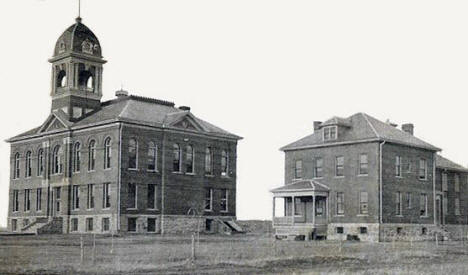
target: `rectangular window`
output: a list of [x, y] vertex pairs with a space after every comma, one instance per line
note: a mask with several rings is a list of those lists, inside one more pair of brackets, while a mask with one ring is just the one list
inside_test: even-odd
[[111, 197], [110, 193], [111, 188], [110, 183], [104, 183], [103, 186], [103, 208], [110, 208], [111, 206]]
[[411, 209], [412, 207], [411, 197], [411, 193], [407, 192], [406, 195], [406, 205], [407, 209]]
[[410, 173], [411, 171], [411, 160], [410, 158], [407, 158], [403, 159], [403, 171], [407, 173]]
[[343, 215], [344, 213], [344, 193], [342, 192], [337, 192], [336, 203], [336, 211], [337, 215]]
[[461, 215], [460, 208], [460, 203], [459, 194], [455, 195], [457, 196], [455, 199], [455, 215]]
[[442, 191], [448, 191], [448, 177], [447, 173], [442, 173]]
[[368, 230], [367, 231], [367, 227], [360, 227], [359, 230], [360, 234], [367, 234]]
[[427, 194], [420, 194], [420, 216], [425, 217], [427, 217], [428, 213], [427, 212]]
[[395, 201], [396, 205], [396, 214], [397, 216], [401, 216], [402, 214], [402, 193], [398, 191], [397, 193], [396, 191], [396, 197]]
[[367, 175], [368, 173], [368, 155], [366, 154], [360, 154], [359, 159], [359, 174], [362, 175]]
[[337, 156], [335, 160], [335, 176], [339, 177], [344, 176], [344, 157], [342, 156]]
[[150, 209], [157, 209], [157, 186], [154, 184], [148, 184], [147, 201], [147, 208]]
[[295, 172], [294, 177], [295, 179], [299, 179], [302, 178], [302, 160], [296, 160], [295, 165]]
[[321, 158], [315, 158], [314, 161], [314, 177], [317, 178], [322, 178], [323, 176], [323, 159]]
[[133, 218], [128, 218], [128, 232], [136, 232], [136, 224], [137, 218], [131, 217]]
[[360, 192], [360, 194], [359, 198], [360, 204], [359, 213], [362, 214], [368, 214], [368, 193], [366, 192]]
[[87, 209], [93, 209], [94, 207], [94, 184], [88, 184], [87, 187]]
[[15, 212], [19, 211], [19, 191], [17, 190], [13, 190], [13, 212]]
[[61, 187], [56, 187], [54, 188], [55, 194], [55, 208], [56, 212], [60, 212], [61, 208]]
[[77, 185], [73, 185], [72, 188], [72, 209], [75, 210], [80, 208], [79, 201], [79, 186]]
[[205, 156], [205, 174], [208, 175], [212, 175], [213, 173], [213, 152], [211, 147], [207, 147], [206, 149]]
[[454, 188], [455, 192], [460, 192], [460, 179], [458, 174], [455, 174], [454, 177]]
[[420, 159], [419, 164], [419, 179], [424, 180], [428, 179], [427, 178], [427, 161], [424, 159]]
[[129, 183], [128, 186], [128, 201], [127, 208], [134, 209], [138, 208], [137, 207], [137, 185], [134, 183]]
[[71, 231], [74, 232], [78, 231], [78, 218], [72, 218], [71, 221]]
[[30, 211], [30, 189], [25, 189], [24, 192], [25, 192], [24, 195], [24, 211], [27, 212], [25, 211]]
[[224, 176], [229, 176], [229, 151], [223, 150], [221, 156], [221, 175]]
[[205, 208], [204, 206], [205, 211], [212, 211], [212, 204], [213, 190], [210, 188], [206, 189], [205, 190]]
[[148, 218], [147, 221], [147, 232], [154, 232], [152, 233], [156, 232], [156, 218]]
[[222, 189], [221, 192], [220, 209], [221, 212], [228, 212], [228, 204], [229, 194], [229, 190], [225, 189]]
[[339, 234], [343, 234], [344, 232], [344, 227], [336, 227], [335, 230], [336, 228], [336, 233]]
[[91, 232], [93, 231], [94, 221], [93, 223], [93, 218], [86, 218], [86, 230], [87, 232]]
[[17, 231], [17, 221], [16, 219], [12, 219], [11, 221], [11, 225], [12, 231]]
[[37, 190], [36, 188], [36, 211], [41, 211], [42, 209], [42, 188], [38, 188]]
[[102, 218], [102, 231], [104, 232], [108, 232], [110, 229], [110, 219], [108, 218]]
[[401, 156], [396, 156], [395, 161], [395, 176], [397, 177], [401, 177], [402, 175], [402, 165]]
[[323, 128], [323, 137], [324, 141], [331, 140], [336, 140], [337, 138], [337, 126], [328, 126]]

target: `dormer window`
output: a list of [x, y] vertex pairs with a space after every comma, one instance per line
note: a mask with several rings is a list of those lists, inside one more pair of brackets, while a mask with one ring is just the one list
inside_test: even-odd
[[323, 137], [324, 141], [332, 140], [336, 140], [337, 138], [337, 126], [328, 126], [323, 128]]

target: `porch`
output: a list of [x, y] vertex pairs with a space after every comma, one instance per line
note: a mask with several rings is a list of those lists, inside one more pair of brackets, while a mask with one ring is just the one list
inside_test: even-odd
[[328, 198], [329, 188], [321, 183], [311, 180], [300, 180], [276, 189], [272, 190], [273, 196], [273, 216], [272, 220], [276, 237], [282, 238], [292, 236], [303, 236], [307, 239], [321, 237], [326, 237], [328, 218], [329, 203]]

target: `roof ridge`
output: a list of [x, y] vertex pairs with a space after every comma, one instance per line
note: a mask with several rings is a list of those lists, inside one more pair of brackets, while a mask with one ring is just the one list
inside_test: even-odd
[[367, 114], [361, 112], [360, 114], [362, 115], [373, 131], [377, 138], [381, 138], [380, 136], [373, 125], [370, 121]]

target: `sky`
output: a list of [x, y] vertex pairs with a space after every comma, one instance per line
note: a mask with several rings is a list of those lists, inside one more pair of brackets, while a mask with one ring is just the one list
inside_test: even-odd
[[[401, 124], [410, 122], [415, 124], [415, 135], [443, 149], [443, 155], [463, 165], [468, 164], [468, 125], [467, 121], [468, 59], [468, 1], [362, 0], [325, 1], [275, 0], [186, 0], [157, 1], [153, 0], [82, 0], [81, 18], [99, 38], [104, 56], [108, 61], [104, 68], [103, 83], [104, 100], [112, 99], [121, 85], [132, 94], [174, 101], [178, 105], [189, 105], [196, 116], [243, 137], [238, 146], [237, 215], [239, 219], [271, 219], [272, 205], [270, 190], [284, 184], [284, 154], [278, 148], [313, 133], [313, 120], [323, 121], [333, 116], [346, 117], [358, 112], [364, 112], [379, 119]], [[0, 80], [1, 84], [0, 119], [0, 225], [6, 225], [8, 202], [10, 148], [5, 139], [42, 124], [50, 112], [50, 93], [51, 65], [46, 61], [51, 57], [56, 40], [66, 28], [73, 24], [78, 12], [77, 0], [0, 0]]]

